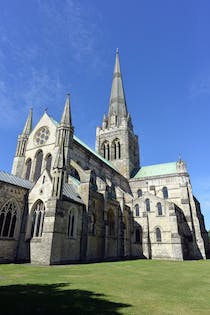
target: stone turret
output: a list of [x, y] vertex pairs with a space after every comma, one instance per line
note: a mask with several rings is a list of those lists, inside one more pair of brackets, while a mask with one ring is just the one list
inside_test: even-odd
[[18, 137], [18, 139], [16, 151], [14, 161], [13, 160], [12, 174], [22, 177], [24, 176], [23, 172], [24, 166], [25, 154], [27, 142], [30, 134], [32, 130], [32, 114], [33, 116], [32, 108], [31, 108], [28, 115], [25, 125], [22, 132]]
[[108, 118], [104, 114], [102, 125], [102, 127], [98, 127], [96, 133], [96, 151], [108, 160], [110, 160], [123, 176], [130, 178], [135, 171], [139, 169], [139, 156], [138, 137], [134, 133], [130, 114], [128, 113], [127, 106], [123, 84], [123, 81], [120, 66], [118, 49], [117, 49], [112, 83], [111, 92], [109, 103]]
[[67, 173], [70, 168], [70, 158], [73, 140], [73, 135], [74, 129], [72, 125], [71, 113], [70, 104], [70, 96], [68, 93], [67, 96], [63, 112], [60, 123], [57, 128], [56, 137], [56, 141], [55, 145], [56, 155], [53, 167], [53, 171], [52, 175], [53, 179], [53, 185], [52, 196], [58, 199], [62, 199], [63, 184], [67, 181]]

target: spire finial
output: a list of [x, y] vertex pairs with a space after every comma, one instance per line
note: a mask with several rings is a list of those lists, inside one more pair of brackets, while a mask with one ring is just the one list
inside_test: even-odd
[[64, 109], [61, 120], [61, 124], [71, 125], [71, 116], [70, 109], [71, 111], [70, 106], [70, 93], [67, 93], [66, 100], [65, 104]]
[[116, 54], [119, 54], [119, 48], [116, 48]]
[[29, 135], [31, 133], [32, 127], [32, 121], [33, 109], [34, 108], [30, 107], [28, 116], [23, 130], [22, 134], [27, 135]]

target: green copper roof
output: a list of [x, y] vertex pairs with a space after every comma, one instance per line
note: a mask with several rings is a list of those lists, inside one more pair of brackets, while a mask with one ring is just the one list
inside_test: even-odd
[[172, 174], [177, 173], [176, 162], [172, 162], [170, 163], [159, 164], [148, 166], [142, 167], [137, 173], [134, 177], [136, 179], [146, 177], [150, 177], [155, 176]]
[[89, 151], [101, 160], [110, 167], [115, 170], [116, 170], [112, 164], [107, 160], [104, 158], [99, 154], [87, 145], [77, 137], [74, 134], [73, 139], [80, 144]]
[[[74, 135], [73, 138], [73, 139], [86, 149], [97, 157], [106, 164], [110, 167], [116, 171], [117, 171], [115, 167], [107, 160], [105, 159], [99, 154], [94, 150], [84, 143], [84, 142]], [[58, 126], [58, 122], [56, 121], [51, 117], [50, 116], [51, 121], [57, 126]]]

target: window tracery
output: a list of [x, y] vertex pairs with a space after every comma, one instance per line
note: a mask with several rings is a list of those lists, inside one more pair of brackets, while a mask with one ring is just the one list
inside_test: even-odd
[[12, 200], [10, 200], [4, 205], [0, 211], [0, 237], [7, 238], [13, 238], [14, 237], [17, 220], [17, 211], [18, 211], [16, 202]]

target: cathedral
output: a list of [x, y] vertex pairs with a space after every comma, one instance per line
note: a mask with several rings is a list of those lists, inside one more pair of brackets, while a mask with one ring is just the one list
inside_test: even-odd
[[70, 95], [67, 95], [61, 119], [57, 122], [45, 112], [36, 125], [32, 127], [32, 111], [31, 109], [22, 132], [19, 136], [11, 174], [0, 170], [0, 262], [28, 262], [48, 265], [135, 258], [176, 260], [195, 259], [207, 259], [209, 252], [209, 241], [199, 203], [193, 194], [190, 179], [185, 162], [180, 159], [174, 162], [141, 167], [139, 151], [138, 136], [134, 134], [131, 116], [127, 107], [119, 60], [119, 54], [117, 50], [108, 111], [108, 115], [104, 115], [101, 126], [96, 128], [96, 151], [89, 147], [75, 135], [71, 114]]

